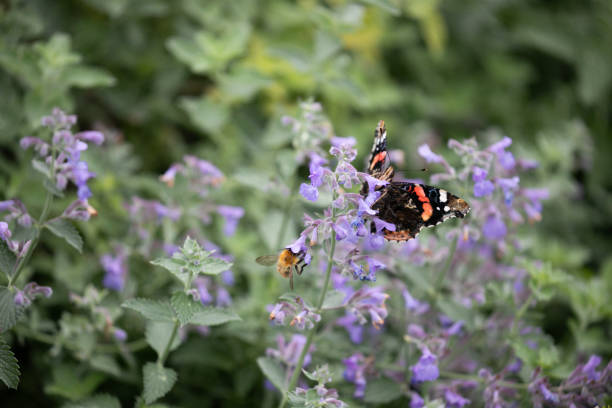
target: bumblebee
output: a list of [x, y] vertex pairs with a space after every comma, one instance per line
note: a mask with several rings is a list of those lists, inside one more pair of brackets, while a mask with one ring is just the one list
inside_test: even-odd
[[290, 287], [293, 291], [293, 269], [299, 275], [301, 275], [306, 265], [304, 261], [305, 253], [302, 252], [295, 254], [289, 249], [285, 249], [278, 255], [264, 255], [257, 258], [256, 262], [262, 265], [269, 266], [276, 264], [278, 273], [285, 278], [290, 278]]

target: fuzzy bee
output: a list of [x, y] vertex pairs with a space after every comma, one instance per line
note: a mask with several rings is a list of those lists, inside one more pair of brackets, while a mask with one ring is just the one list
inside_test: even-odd
[[300, 276], [306, 264], [304, 261], [305, 253], [301, 252], [295, 255], [290, 249], [285, 249], [278, 255], [264, 255], [257, 258], [256, 262], [261, 265], [270, 266], [276, 264], [278, 273], [285, 278], [290, 278], [290, 287], [293, 291], [293, 269]]

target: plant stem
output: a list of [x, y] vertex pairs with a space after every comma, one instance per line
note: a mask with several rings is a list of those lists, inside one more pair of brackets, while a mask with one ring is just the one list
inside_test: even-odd
[[180, 323], [178, 320], [175, 320], [174, 326], [168, 342], [165, 348], [158, 358], [157, 363], [159, 366], [163, 366], [168, 355], [171, 347], [177, 334]]
[[[312, 343], [316, 331], [318, 327], [318, 323], [309, 331], [306, 342], [302, 350], [292, 376], [289, 383], [287, 390], [283, 395], [279, 408], [284, 408], [290, 391], [296, 388], [299, 377], [301, 373], [305, 357]], [[328, 262], [324, 284], [317, 306], [316, 311], [317, 315], [321, 313], [322, 307], [329, 285], [333, 263], [333, 257], [335, 250], [336, 242], [335, 237], [332, 237], [330, 251], [328, 257]]]
[[449, 250], [449, 254], [443, 269], [438, 276], [435, 283], [433, 297], [437, 297], [442, 287], [444, 280], [450, 269], [452, 265], [452, 261], [457, 248], [458, 240], [458, 236], [456, 236], [451, 243], [451, 245]]
[[529, 306], [530, 305], [534, 298], [534, 294], [532, 292], [527, 299], [523, 304], [516, 314], [513, 321], [511, 331], [512, 337], [515, 337], [517, 333], [519, 321], [526, 312]]

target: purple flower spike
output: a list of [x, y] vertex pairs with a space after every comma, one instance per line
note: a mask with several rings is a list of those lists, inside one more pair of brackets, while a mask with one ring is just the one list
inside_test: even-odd
[[417, 384], [428, 381], [432, 381], [436, 380], [439, 376], [439, 370], [437, 364], [437, 357], [433, 354], [430, 351], [427, 347], [423, 347], [422, 351], [422, 355], [419, 360], [412, 368], [412, 383]]
[[482, 197], [490, 195], [494, 190], [494, 185], [491, 181], [487, 180], [482, 180], [484, 181], [479, 181], [474, 184], [473, 192], [475, 197]]
[[301, 195], [306, 199], [310, 201], [317, 201], [318, 197], [318, 192], [317, 188], [311, 185], [304, 183], [302, 183], [299, 190]]
[[121, 247], [118, 251], [117, 255], [107, 254], [103, 255], [100, 259], [102, 266], [106, 273], [103, 282], [103, 284], [106, 288], [117, 291], [122, 291], [124, 287], [127, 273], [126, 254], [124, 250]]
[[424, 144], [418, 147], [418, 154], [425, 159], [427, 163], [442, 163], [445, 161], [444, 160], [441, 156], [436, 154], [432, 152], [428, 144]]
[[243, 207], [227, 206], [222, 205], [217, 207], [219, 214], [223, 216], [225, 220], [224, 233], [227, 236], [232, 236], [235, 232], [238, 222], [244, 215], [244, 211]]
[[545, 385], [546, 384], [541, 383], [539, 387], [539, 389], [543, 396], [545, 400], [554, 404], [558, 404], [559, 402], [559, 396], [556, 394], [550, 391]]
[[485, 222], [483, 226], [483, 234], [485, 238], [495, 240], [500, 240], [504, 238], [507, 232], [506, 226], [503, 220], [497, 215], [490, 215]]
[[365, 391], [366, 384], [365, 373], [365, 368], [364, 357], [360, 353], [356, 353], [348, 358], [343, 360], [343, 362], [345, 365], [344, 378], [348, 381], [354, 383], [355, 385], [354, 397], [359, 398], [363, 398]]
[[470, 403], [471, 401], [465, 398], [449, 389], [448, 388], [445, 392], [444, 396], [447, 403], [447, 407], [456, 408], [461, 408], [466, 405]]

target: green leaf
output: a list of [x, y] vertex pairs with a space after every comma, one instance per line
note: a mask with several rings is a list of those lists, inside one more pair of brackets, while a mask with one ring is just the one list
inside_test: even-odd
[[76, 365], [58, 365], [53, 370], [53, 381], [44, 387], [45, 393], [60, 396], [75, 401], [83, 399], [92, 394], [95, 389], [103, 382], [106, 376], [99, 372], [90, 372], [87, 375], [80, 371]]
[[45, 227], [49, 229], [52, 233], [59, 237], [64, 239], [69, 244], [74, 247], [77, 251], [82, 252], [82, 248], [83, 242], [81, 237], [79, 233], [72, 223], [67, 220], [59, 218], [55, 218], [45, 223]]
[[5, 241], [0, 240], [0, 271], [4, 272], [8, 277], [11, 277], [15, 266], [16, 258], [14, 254], [8, 247]]
[[364, 399], [365, 402], [381, 404], [379, 403], [387, 403], [393, 401], [402, 395], [400, 386], [396, 382], [383, 378], [371, 381], [368, 381], [365, 392]]
[[237, 321], [241, 320], [239, 316], [231, 310], [218, 308], [210, 307], [197, 313], [190, 318], [189, 323], [199, 325], [209, 326], [213, 326], [222, 324], [233, 321]]
[[[145, 336], [148, 344], [157, 352], [158, 356], [162, 354], [169, 340], [173, 330], [174, 324], [165, 322], [147, 321]], [[175, 350], [181, 343], [179, 336], [175, 336], [173, 343], [170, 348], [170, 351]]]
[[217, 275], [224, 271], [225, 271], [231, 268], [232, 264], [231, 262], [228, 262], [221, 259], [212, 257], [209, 257], [204, 259], [201, 263], [202, 266], [201, 273], [208, 275]]
[[0, 338], [0, 379], [8, 388], [17, 389], [20, 374], [18, 362], [8, 345], [3, 338]]
[[203, 307], [200, 302], [195, 302], [190, 296], [183, 292], [177, 292], [172, 295], [171, 301], [171, 305], [174, 310], [177, 317], [182, 325], [188, 324], [193, 316], [198, 312], [202, 311]]
[[152, 264], [158, 266], [162, 267], [167, 270], [181, 281], [184, 285], [188, 284], [189, 277], [190, 275], [186, 265], [185, 261], [174, 257], [172, 258], [162, 258], [151, 261]]
[[115, 85], [115, 78], [107, 72], [101, 69], [93, 67], [82, 66], [72, 66], [65, 69], [63, 73], [66, 84], [81, 88], [104, 87]]
[[166, 301], [160, 301], [142, 298], [136, 298], [134, 299], [130, 299], [124, 302], [122, 306], [136, 311], [142, 314], [146, 318], [154, 321], [163, 322], [174, 322], [174, 314], [172, 308]]
[[89, 363], [91, 367], [99, 371], [118, 377], [122, 374], [121, 368], [115, 359], [111, 355], [103, 354], [98, 354], [90, 358]]
[[324, 301], [322, 305], [322, 309], [334, 309], [339, 307], [343, 305], [346, 294], [343, 292], [336, 290], [332, 290], [327, 293], [325, 297]]
[[50, 171], [47, 165], [43, 162], [39, 160], [33, 159], [32, 160], [32, 165], [34, 169], [46, 176], [47, 179], [50, 175]]
[[267, 357], [260, 357], [257, 359], [257, 363], [265, 377], [279, 390], [282, 392], [286, 392], [285, 377], [285, 373], [281, 365], [275, 360], [271, 358]]
[[143, 377], [144, 387], [143, 396], [147, 405], [166, 395], [173, 387], [177, 379], [177, 375], [174, 370], [160, 366], [155, 363], [147, 363], [143, 368]]
[[219, 132], [229, 118], [230, 113], [228, 108], [205, 97], [197, 98], [191, 98], [185, 97], [180, 100], [180, 105], [187, 113], [192, 123], [197, 127], [205, 132], [212, 134]]
[[17, 318], [17, 308], [14, 302], [14, 293], [5, 287], [0, 287], [0, 333], [5, 332], [16, 324]]
[[76, 402], [71, 402], [63, 405], [62, 408], [121, 408], [121, 404], [117, 398], [106, 394], [98, 394], [80, 401]]

